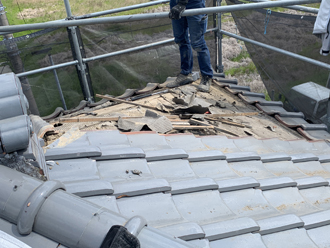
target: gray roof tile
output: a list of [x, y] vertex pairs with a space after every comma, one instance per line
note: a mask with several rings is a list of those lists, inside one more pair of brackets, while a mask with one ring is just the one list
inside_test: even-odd
[[219, 187], [219, 192], [226, 192], [231, 191], [244, 189], [258, 187], [260, 185], [258, 181], [251, 177], [239, 177], [241, 178], [237, 178], [224, 180], [217, 181], [217, 183]]
[[158, 229], [160, 230], [175, 237], [185, 240], [201, 239], [205, 237], [205, 234], [202, 228], [196, 223], [190, 222], [185, 222], [187, 223], [182, 223], [174, 225], [166, 226]]
[[301, 128], [297, 128], [297, 131], [302, 135], [308, 139], [313, 140], [326, 140], [330, 139], [330, 135], [328, 131], [322, 130], [304, 130]]
[[245, 138], [241, 138], [233, 139], [234, 144], [242, 151], [245, 152], [252, 152], [260, 154], [268, 153], [273, 152], [273, 150], [263, 144], [262, 140], [259, 140], [252, 137], [247, 137]]
[[213, 160], [215, 161], [194, 162], [190, 163], [190, 165], [193, 170], [197, 176], [202, 177], [206, 177], [216, 179], [220, 179], [235, 178], [239, 176], [228, 166], [228, 164], [226, 160]]
[[263, 93], [259, 93], [247, 91], [242, 92], [242, 95], [247, 96], [259, 97], [265, 99], [265, 94]]
[[279, 115], [282, 117], [286, 117], [301, 118], [305, 118], [304, 114], [301, 112], [287, 112], [285, 113], [280, 113]]
[[49, 180], [58, 180], [64, 182], [69, 182], [87, 180], [91, 180], [100, 179], [95, 160], [83, 158], [81, 159], [77, 159], [61, 160], [55, 161], [54, 166], [49, 167]]
[[118, 213], [119, 213], [119, 210], [117, 205], [116, 198], [115, 196], [102, 195], [100, 196], [84, 197], [84, 199], [89, 201], [97, 205], [112, 211]]
[[327, 187], [320, 187], [305, 189], [299, 191], [300, 193], [305, 199], [316, 207], [320, 209], [324, 209], [325, 210], [330, 209], [330, 187], [326, 186]]
[[265, 100], [267, 101], [261, 101], [260, 100], [259, 105], [264, 106], [278, 106], [282, 107], [283, 106], [283, 102], [279, 101], [269, 101]]
[[218, 189], [218, 185], [213, 179], [209, 178], [196, 178], [198, 179], [193, 179], [189, 180], [174, 182], [170, 183], [171, 187], [172, 187], [171, 194], [173, 195], [185, 193], [189, 193], [206, 190], [214, 190]]
[[230, 168], [231, 168], [239, 175], [243, 177], [244, 176], [252, 177], [258, 179], [270, 178], [276, 176], [266, 169], [261, 161], [247, 161], [245, 162], [241, 162], [229, 163]]
[[291, 128], [300, 127], [304, 124], [309, 124], [301, 117], [282, 117], [278, 115], [275, 115], [275, 118], [280, 122], [286, 126]]
[[297, 182], [296, 182], [292, 179], [289, 177], [274, 177], [276, 178], [271, 178], [263, 179], [259, 180], [260, 186], [259, 188], [264, 191], [267, 190], [282, 188], [287, 187], [295, 187], [297, 186]]
[[215, 190], [207, 190], [209, 191], [204, 191], [192, 193], [175, 195], [172, 198], [174, 202], [176, 207], [182, 216], [187, 220], [192, 222], [196, 222], [201, 225], [224, 220], [234, 217], [234, 214], [230, 211], [221, 198], [219, 191]]
[[258, 102], [267, 101], [263, 98], [265, 97], [255, 96], [248, 96], [244, 94], [239, 93], [238, 96], [245, 102], [249, 104], [254, 104]]
[[306, 178], [296, 179], [297, 185], [298, 183], [297, 187], [300, 189], [304, 189], [323, 186], [328, 186], [329, 184], [329, 182], [322, 177], [310, 177]]
[[330, 154], [325, 154], [323, 155], [318, 155], [319, 161], [321, 163], [326, 163], [330, 162]]
[[202, 143], [200, 138], [196, 138], [194, 135], [190, 134], [181, 134], [177, 135], [166, 135], [165, 138], [168, 144], [173, 148], [182, 148], [184, 147], [185, 152], [196, 151], [208, 150], [206, 146]]
[[115, 196], [119, 196], [123, 195], [130, 196], [134, 196], [146, 194], [164, 192], [172, 190], [168, 182], [164, 179], [148, 179], [146, 180], [142, 180], [126, 181], [113, 183], [114, 193]]
[[321, 163], [317, 161], [310, 161], [312, 162], [294, 163], [294, 164], [297, 168], [305, 174], [309, 176], [320, 176], [325, 178], [329, 178], [330, 176], [330, 171], [328, 171], [327, 164], [327, 163], [321, 165]]
[[212, 241], [216, 240], [244, 234], [258, 231], [259, 230], [259, 226], [257, 224], [254, 220], [250, 218], [244, 217], [245, 218], [241, 218], [214, 223], [202, 226], [203, 230], [205, 231], [205, 235], [208, 240]]
[[156, 161], [172, 159], [181, 159], [188, 158], [188, 154], [182, 149], [165, 149], [161, 150], [156, 150], [146, 151], [146, 158], [148, 162], [152, 161]]
[[100, 149], [102, 153], [100, 156], [96, 157], [93, 158], [98, 161], [103, 160], [126, 159], [129, 158], [145, 158], [146, 154], [145, 153], [141, 148], [129, 147], [118, 148], [114, 148], [111, 146], [100, 146]]
[[301, 172], [297, 167], [295, 167], [292, 161], [282, 161], [280, 162], [275, 162], [267, 163], [263, 163], [264, 167], [272, 173], [277, 176], [286, 176], [290, 177], [294, 179], [297, 178], [302, 178], [307, 176]]
[[[161, 136], [154, 132], [139, 132], [135, 133], [127, 133], [127, 137], [129, 141], [130, 146], [142, 148], [144, 151], [148, 151], [165, 149], [169, 149], [171, 148], [167, 142], [166, 141], [164, 136]], [[183, 147], [178, 147], [181, 148]]]
[[152, 162], [148, 162], [149, 167], [153, 175], [157, 178], [163, 178], [169, 181], [169, 182], [189, 179], [196, 178], [195, 174], [189, 165], [189, 164], [188, 160], [176, 159], [172, 160], [158, 161]]
[[261, 159], [259, 155], [255, 152], [238, 152], [236, 153], [228, 153], [226, 154], [226, 158], [227, 162], [231, 163], [232, 162], [250, 161], [253, 160], [259, 160]]
[[293, 163], [297, 163], [313, 161], [318, 161], [318, 157], [311, 153], [303, 153], [299, 154], [295, 154], [291, 155], [291, 160]]
[[[82, 147], [91, 145], [88, 139], [88, 137], [86, 133], [85, 133], [81, 136], [78, 138], [74, 137], [70, 131], [68, 132], [67, 132], [61, 137], [46, 147], [51, 148], [60, 148], [64, 147], [64, 146], [68, 148], [71, 147]], [[69, 142], [71, 143], [68, 143]]]
[[243, 189], [245, 190], [240, 190], [228, 192], [221, 193], [221, 197], [228, 207], [237, 215], [241, 217], [250, 217], [254, 219], [261, 219], [271, 217], [279, 214], [269, 203], [264, 197], [260, 189]]
[[198, 239], [194, 240], [188, 241], [188, 243], [195, 246], [196, 247], [210, 248], [209, 240], [207, 239]]
[[314, 146], [312, 142], [309, 142], [305, 140], [299, 139], [300, 140], [296, 140], [288, 141], [291, 146], [292, 147], [294, 151], [293, 153], [313, 153], [314, 150], [317, 150]]
[[310, 131], [318, 131], [322, 130], [327, 131], [328, 128], [327, 127], [325, 124], [315, 124], [305, 123], [307, 124], [303, 124], [301, 125], [302, 129]]
[[330, 234], [329, 236], [330, 230], [330, 225], [325, 225], [327, 226], [324, 226], [312, 229], [307, 230], [307, 233], [311, 240], [319, 247], [325, 247], [329, 246], [330, 242]]
[[226, 153], [230, 153], [241, 152], [241, 150], [237, 147], [232, 139], [229, 139], [225, 136], [205, 136], [201, 137], [201, 140], [206, 147], [210, 149], [214, 149], [219, 150], [226, 154]]
[[151, 194], [133, 197], [124, 197], [117, 200], [117, 204], [121, 214], [122, 214], [126, 217], [130, 218], [137, 215], [140, 215], [146, 219], [148, 224], [154, 227], [160, 227], [179, 223], [183, 223], [183, 218], [177, 210], [173, 202], [170, 194], [156, 193], [158, 194]]
[[266, 199], [273, 207], [279, 211], [284, 214], [288, 214], [292, 213], [297, 215], [299, 216], [317, 211], [319, 210], [305, 200], [299, 193], [299, 192], [298, 188], [294, 187], [288, 187], [286, 188], [277, 189], [273, 190], [263, 191], [263, 194]]
[[87, 132], [86, 134], [88, 138], [88, 140], [91, 145], [100, 147], [101, 146], [113, 146], [111, 147], [116, 148], [129, 147], [130, 145], [130, 143], [129, 143], [126, 135], [120, 133], [120, 132], [116, 130], [113, 130], [109, 131], [99, 131]]
[[110, 182], [103, 180], [85, 180], [83, 181], [78, 181], [67, 183], [65, 183], [66, 188], [67, 192], [74, 194], [78, 196], [83, 197], [91, 196], [112, 194], [114, 192], [112, 184]]
[[308, 230], [309, 229], [316, 228], [321, 226], [328, 225], [330, 224], [330, 210], [325, 210], [327, 211], [321, 211], [319, 212], [306, 215], [300, 217], [304, 222], [305, 223], [304, 228]]
[[210, 242], [210, 247], [213, 248], [225, 247], [228, 248], [242, 248], [240, 247], [249, 248], [266, 248], [266, 247], [261, 238], [261, 235], [257, 233], [256, 234], [252, 234], [248, 233], [250, 234], [246, 234], [228, 238], [223, 239]]
[[291, 156], [290, 156], [285, 153], [269, 153], [265, 154], [260, 154], [261, 160], [264, 163], [274, 162], [285, 161], [291, 161]]
[[295, 228], [299, 228], [304, 226], [304, 222], [297, 216], [293, 214], [289, 214], [287, 215], [283, 215], [269, 218], [265, 219], [259, 220], [257, 222], [260, 227], [260, 229], [259, 233], [262, 235], [270, 234], [272, 233], [279, 232]]
[[196, 247], [180, 239], [176, 239], [174, 240], [170, 238], [169, 239], [170, 235], [164, 234], [164, 232], [148, 226], [142, 229], [138, 236], [139, 242], [140, 240], [141, 247], [150, 248], [154, 248], [156, 243], [157, 244], [157, 248], [167, 248], [171, 247], [176, 248], [192, 248]]
[[255, 106], [258, 108], [258, 109], [263, 111], [264, 112], [269, 115], [279, 114], [287, 112], [283, 107], [279, 106], [262, 106], [258, 103], [257, 102]]
[[226, 158], [226, 157], [221, 151], [217, 150], [208, 150], [206, 151], [198, 151], [188, 152], [189, 156], [188, 158], [189, 162], [210, 161], [211, 160], [225, 160]]
[[101, 152], [99, 148], [97, 147], [87, 146], [89, 147], [79, 147], [63, 148], [59, 148], [47, 149], [45, 155], [45, 159], [48, 160], [70, 159], [79, 158], [84, 158], [101, 156]]
[[262, 141], [265, 146], [271, 149], [275, 152], [282, 152], [290, 154], [293, 152], [294, 152], [294, 150], [291, 146], [289, 142], [287, 141], [277, 139], [273, 138], [275, 139], [266, 139]]
[[317, 248], [317, 247], [309, 237], [305, 229], [301, 228], [299, 229], [297, 228], [289, 230], [275, 233], [274, 233], [267, 235], [263, 235], [262, 238], [263, 242], [265, 243], [268, 248], [282, 247], [293, 248]]
[[318, 155], [326, 155], [330, 154], [330, 146], [328, 142], [323, 140], [321, 141], [317, 141], [313, 142], [314, 149], [313, 150], [313, 154]]
[[[116, 182], [120, 181], [140, 179], [153, 178], [153, 175], [152, 175], [145, 159], [122, 159], [118, 160], [102, 161], [97, 161], [97, 165], [101, 178], [107, 180], [111, 182]], [[131, 171], [136, 171], [134, 170], [142, 172], [141, 174], [135, 174]]]

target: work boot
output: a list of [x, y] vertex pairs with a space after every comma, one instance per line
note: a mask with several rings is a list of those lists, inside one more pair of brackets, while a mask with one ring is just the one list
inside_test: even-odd
[[212, 82], [212, 78], [208, 76], [205, 76], [203, 75], [200, 83], [197, 88], [200, 91], [205, 92], [209, 92], [210, 90], [210, 86]]
[[177, 76], [176, 80], [167, 84], [166, 87], [171, 88], [177, 87], [187, 84], [192, 83], [194, 81], [191, 73], [187, 75], [182, 74], [180, 73], [178, 77]]

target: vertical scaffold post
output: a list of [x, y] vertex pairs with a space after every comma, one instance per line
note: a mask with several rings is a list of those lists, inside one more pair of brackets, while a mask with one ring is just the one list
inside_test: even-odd
[[[217, 72], [222, 73], [223, 73], [223, 69], [222, 58], [222, 38], [223, 36], [221, 32], [221, 18], [222, 14], [220, 13], [217, 14], [218, 20], [218, 26], [217, 35], [218, 39], [217, 44], [218, 45], [217, 49], [218, 55], [217, 54], [218, 59], [217, 68]], [[222, 0], [217, 0], [217, 5], [220, 6], [221, 6], [221, 4]]]
[[[80, 82], [85, 100], [89, 102], [94, 102], [94, 94], [91, 82], [88, 65], [87, 64], [83, 62], [83, 57], [82, 53], [83, 47], [82, 40], [80, 36], [79, 28], [77, 26], [73, 26], [68, 28], [68, 32], [70, 37], [70, 40], [72, 51], [73, 56], [75, 60], [78, 60], [78, 65], [76, 65]], [[64, 0], [64, 2], [67, 14], [67, 19], [75, 19], [72, 15], [71, 9], [70, 5], [69, 0]]]

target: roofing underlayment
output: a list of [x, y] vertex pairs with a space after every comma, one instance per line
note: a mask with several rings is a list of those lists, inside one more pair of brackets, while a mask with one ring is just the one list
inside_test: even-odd
[[[112, 225], [122, 225], [139, 240], [142, 247], [327, 247], [330, 243], [330, 148], [327, 140], [330, 136], [323, 125], [306, 123], [303, 118], [303, 113], [286, 112], [280, 102], [265, 101], [263, 94], [249, 92], [249, 88], [236, 86], [220, 79], [211, 86], [211, 94], [196, 92], [194, 84], [167, 91], [154, 89], [147, 96], [136, 101], [140, 106], [103, 101], [101, 107], [90, 107], [49, 121], [56, 124], [55, 128], [34, 118], [34, 134], [30, 139], [30, 156], [35, 166], [40, 167], [48, 180], [44, 182], [0, 165], [0, 245], [3, 232], [32, 247], [100, 247]], [[144, 119], [165, 117], [169, 120], [165, 126], [172, 125], [172, 129], [161, 134], [155, 131], [133, 131], [140, 129], [165, 130], [163, 125], [157, 125]], [[48, 136], [48, 145], [42, 154], [37, 136], [43, 137], [46, 129], [59, 134], [54, 141]], [[155, 108], [151, 114], [142, 104]], [[116, 129], [121, 127], [133, 130], [124, 132]], [[24, 157], [28, 152], [19, 151]], [[159, 94], [151, 94], [159, 91], [164, 91]]]

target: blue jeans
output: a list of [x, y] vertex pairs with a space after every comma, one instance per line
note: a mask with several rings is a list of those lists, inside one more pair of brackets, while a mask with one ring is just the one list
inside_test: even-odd
[[[175, 38], [175, 42], [179, 45], [181, 61], [181, 73], [186, 75], [192, 72], [193, 66], [193, 57], [192, 48], [197, 52], [198, 56], [198, 60], [199, 66], [202, 76], [206, 76], [213, 77], [213, 72], [211, 66], [210, 58], [210, 54], [204, 38], [204, 35], [206, 31], [208, 18], [207, 15], [198, 15], [194, 16], [190, 16], [184, 17], [178, 20], [172, 20], [173, 33]], [[205, 0], [189, 0], [186, 9], [205, 8]], [[171, 8], [177, 4], [179, 0], [170, 0], [170, 6]], [[190, 41], [188, 35], [188, 31], [190, 35]]]

